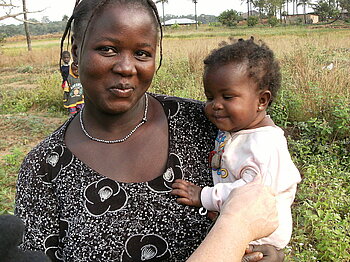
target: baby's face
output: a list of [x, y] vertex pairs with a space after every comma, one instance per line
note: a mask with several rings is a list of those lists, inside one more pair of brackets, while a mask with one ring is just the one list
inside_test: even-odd
[[221, 65], [215, 66], [207, 70], [204, 76], [204, 89], [207, 100], [205, 107], [205, 112], [210, 121], [216, 125], [220, 130], [233, 132], [245, 129], [250, 129], [255, 127], [258, 117], [259, 97], [259, 91], [256, 82], [247, 75], [246, 66], [230, 63], [232, 64]]

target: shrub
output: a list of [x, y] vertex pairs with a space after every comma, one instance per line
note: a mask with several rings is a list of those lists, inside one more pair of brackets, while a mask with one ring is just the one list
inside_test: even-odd
[[175, 24], [171, 25], [171, 29], [175, 29], [179, 28], [179, 26], [176, 22]]
[[64, 111], [62, 99], [63, 97], [63, 92], [60, 86], [61, 81], [61, 77], [58, 72], [54, 74], [48, 74], [38, 79], [37, 82], [38, 88], [32, 89], [20, 88], [16, 90], [7, 90], [2, 93], [2, 100], [0, 103], [0, 111], [7, 112], [26, 112], [32, 109], [36, 109], [48, 111], [53, 112], [60, 112]]
[[268, 24], [273, 27], [274, 27], [279, 24], [279, 20], [274, 16], [272, 16], [268, 18]]
[[224, 25], [229, 26], [229, 27], [236, 26], [238, 22], [242, 20], [243, 19], [241, 15], [236, 11], [232, 9], [231, 10], [227, 10], [221, 13], [218, 18], [218, 21]]
[[259, 17], [257, 16], [249, 16], [247, 19], [247, 25], [250, 27], [252, 27], [258, 24], [259, 20]]

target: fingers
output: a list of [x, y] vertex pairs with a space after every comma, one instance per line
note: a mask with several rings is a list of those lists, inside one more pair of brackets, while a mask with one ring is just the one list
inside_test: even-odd
[[263, 258], [263, 254], [259, 252], [253, 252], [248, 254], [247, 255], [246, 253], [242, 259], [242, 262], [254, 262], [259, 261]]
[[282, 262], [284, 259], [284, 255], [285, 257], [283, 250], [277, 250], [274, 246], [268, 245], [254, 245], [253, 248], [253, 252], [257, 252], [265, 254], [264, 255], [264, 259], [260, 261], [271, 261]]
[[177, 202], [181, 204], [199, 207], [201, 207], [201, 203], [200, 198], [201, 188], [192, 183], [186, 181], [181, 179], [177, 179], [172, 185], [173, 190], [171, 192], [172, 195], [180, 196], [177, 200]]

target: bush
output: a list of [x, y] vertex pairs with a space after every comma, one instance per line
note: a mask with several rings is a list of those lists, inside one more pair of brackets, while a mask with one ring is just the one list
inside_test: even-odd
[[[16, 90], [8, 90], [2, 93], [2, 100], [0, 103], [0, 111], [9, 113], [14, 112], [26, 112], [32, 109], [36, 109], [48, 111], [53, 112], [62, 112], [64, 111], [62, 99], [63, 99], [63, 92], [60, 87], [61, 83], [61, 77], [58, 72], [54, 74], [47, 75], [38, 79], [37, 82], [38, 87], [34, 89], [30, 89], [20, 88]], [[27, 71], [29, 67], [25, 67], [24, 66], [25, 70], [21, 72], [31, 72], [31, 70]]]
[[238, 22], [242, 20], [243, 19], [241, 15], [236, 11], [232, 9], [231, 10], [227, 10], [221, 13], [218, 18], [218, 21], [224, 25], [229, 26], [229, 27], [236, 26]]
[[247, 20], [247, 25], [250, 27], [252, 27], [258, 24], [259, 20], [259, 17], [257, 16], [249, 16]]
[[222, 23], [218, 22], [210, 22], [208, 25], [211, 27], [218, 27], [222, 26]]
[[272, 16], [268, 18], [268, 24], [273, 27], [274, 27], [279, 24], [279, 20], [274, 16]]
[[175, 29], [179, 28], [179, 25], [176, 23], [170, 26], [172, 28], [170, 29]]

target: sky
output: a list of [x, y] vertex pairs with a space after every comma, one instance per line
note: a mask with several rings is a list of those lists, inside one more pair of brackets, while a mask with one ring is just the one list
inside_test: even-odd
[[[74, 6], [75, 0], [27, 0], [27, 7], [28, 11], [34, 11], [43, 10], [42, 12], [34, 14], [28, 14], [28, 18], [34, 18], [40, 21], [43, 16], [47, 16], [52, 21], [60, 21], [64, 15], [70, 16]], [[217, 16], [224, 11], [228, 9], [233, 9], [240, 12], [246, 12], [246, 4], [241, 4], [242, 0], [197, 0], [197, 15], [204, 14]], [[195, 12], [192, 0], [170, 0], [164, 4], [165, 14], [182, 15], [194, 14]], [[11, 18], [0, 21], [0, 24], [16, 24], [21, 23]], [[160, 15], [162, 15], [162, 4], [157, 4]], [[13, 3], [21, 6], [21, 0], [12, 0]], [[0, 8], [0, 16], [4, 15], [3, 12]]]

